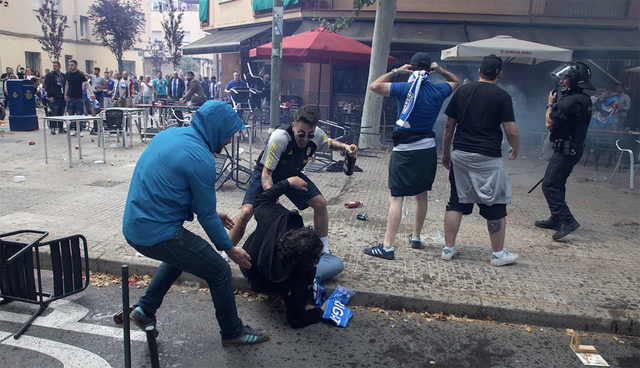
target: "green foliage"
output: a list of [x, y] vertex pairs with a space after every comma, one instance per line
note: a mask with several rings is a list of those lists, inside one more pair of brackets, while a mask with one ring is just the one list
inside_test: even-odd
[[322, 18], [316, 19], [321, 22], [321, 26], [327, 29], [328, 32], [338, 32], [345, 29], [350, 27], [355, 19], [359, 17], [360, 13], [363, 8], [375, 4], [376, 0], [353, 0], [353, 9], [352, 13], [348, 16], [341, 16], [336, 18], [334, 22], [330, 22], [329, 20]]
[[[64, 29], [68, 28], [67, 21], [67, 16], [60, 16], [58, 12], [58, 7], [55, 0], [46, 0], [38, 10], [38, 15], [35, 16], [41, 24], [43, 36], [37, 40], [42, 46], [43, 51], [47, 53], [51, 61], [59, 61], [61, 56], [64, 33]], [[9, 4], [5, 3], [5, 7]]]
[[146, 52], [151, 55], [150, 56], [152, 67], [155, 72], [161, 71], [162, 66], [165, 62], [166, 54], [165, 45], [163, 41], [159, 40], [157, 41], [151, 41], [148, 43]]
[[139, 36], [144, 31], [146, 22], [144, 13], [140, 11], [140, 0], [96, 0], [89, 8], [90, 19], [94, 21], [94, 28], [92, 34], [102, 41], [102, 45], [107, 47], [115, 56], [118, 62], [118, 69], [123, 70], [124, 68], [122, 60], [124, 52], [133, 49], [136, 43], [141, 41]]
[[200, 71], [200, 66], [198, 61], [193, 58], [189, 56], [187, 56], [182, 58], [176, 70], [182, 70], [185, 75], [188, 71], [190, 71], [194, 72], [197, 76]]
[[169, 4], [169, 9], [167, 13], [163, 15], [163, 19], [161, 23], [164, 33], [164, 39], [166, 43], [169, 55], [173, 64], [174, 70], [177, 70], [182, 56], [182, 46], [184, 35], [184, 31], [182, 25], [183, 12], [181, 10], [178, 14], [175, 4], [172, 0]]

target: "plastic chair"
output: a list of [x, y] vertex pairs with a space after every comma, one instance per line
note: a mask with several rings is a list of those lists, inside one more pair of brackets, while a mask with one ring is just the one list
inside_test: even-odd
[[192, 116], [192, 114], [184, 114], [184, 113], [181, 109], [173, 108], [172, 107], [171, 112], [172, 118], [176, 121], [176, 125], [180, 127], [187, 126], [189, 127]]
[[[88, 250], [86, 238], [81, 235], [75, 235], [42, 243], [41, 242], [49, 232], [29, 230], [21, 230], [0, 235], [0, 295], [3, 299], [0, 304], [4, 304], [14, 301], [19, 301], [39, 305], [39, 308], [14, 336], [15, 340], [19, 338], [51, 302], [77, 293], [86, 289], [89, 284], [89, 271]], [[53, 274], [53, 290], [44, 291], [41, 274], [40, 247], [49, 247]], [[28, 243], [6, 239], [17, 236], [24, 237], [24, 235], [36, 236], [36, 239]]]
[[117, 136], [116, 141], [119, 141], [119, 135], [122, 134], [123, 136], [124, 146], [128, 148], [127, 134], [124, 123], [124, 112], [119, 110], [105, 110], [104, 112], [105, 116], [101, 128], [102, 141], [103, 145], [103, 150], [106, 150], [106, 136], [107, 132], [115, 132], [116, 136]]
[[[609, 182], [611, 183], [615, 174], [618, 170], [622, 168], [620, 164], [628, 164], [629, 169], [630, 179], [629, 185], [631, 190], [633, 190], [634, 179], [638, 169], [638, 157], [640, 150], [640, 141], [631, 139], [618, 139], [615, 144], [620, 153], [617, 164], [612, 174]], [[623, 159], [628, 156], [628, 161]], [[625, 155], [626, 152], [629, 155]]]

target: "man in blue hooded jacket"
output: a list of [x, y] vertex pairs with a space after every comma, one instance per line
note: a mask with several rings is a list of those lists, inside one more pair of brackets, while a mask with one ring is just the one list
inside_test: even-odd
[[235, 133], [246, 128], [232, 108], [222, 101], [208, 101], [195, 114], [189, 127], [173, 128], [161, 132], [152, 140], [139, 159], [133, 174], [124, 213], [123, 224], [123, 234], [131, 246], [145, 256], [162, 261], [146, 292], [131, 313], [131, 320], [142, 329], [156, 324], [155, 314], [168, 290], [183, 272], [188, 272], [207, 281], [215, 308], [223, 345], [230, 346], [253, 344], [266, 341], [270, 337], [265, 333], [243, 325], [237, 313], [230, 266], [210, 245], [207, 241], [185, 229], [183, 225], [184, 221], [192, 221], [196, 213], [199, 222], [217, 249], [226, 252], [231, 259], [242, 267], [251, 268], [249, 255], [242, 249], [233, 247], [225, 229], [234, 227], [230, 216], [216, 211], [216, 171], [213, 153], [218, 152], [229, 143]]

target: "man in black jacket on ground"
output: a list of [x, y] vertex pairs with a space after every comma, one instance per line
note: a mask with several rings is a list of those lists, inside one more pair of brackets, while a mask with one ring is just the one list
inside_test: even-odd
[[243, 248], [250, 256], [251, 268], [241, 270], [251, 289], [255, 292], [266, 294], [280, 294], [285, 302], [287, 322], [294, 328], [301, 328], [321, 321], [325, 306], [306, 309], [311, 287], [316, 273], [316, 265], [320, 258], [323, 246], [318, 233], [309, 227], [304, 227], [302, 218], [297, 211], [290, 211], [278, 203], [278, 199], [286, 190], [291, 189], [306, 191], [308, 185], [302, 178], [294, 176], [277, 183], [255, 198], [253, 205], [257, 228], [248, 238]]

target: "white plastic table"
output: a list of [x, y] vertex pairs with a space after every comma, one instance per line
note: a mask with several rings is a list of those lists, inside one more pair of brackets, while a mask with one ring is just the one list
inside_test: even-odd
[[[68, 149], [69, 157], [69, 167], [73, 168], [72, 153], [71, 133], [70, 125], [72, 122], [91, 121], [98, 121], [98, 124], [102, 125], [102, 118], [99, 116], [68, 115], [64, 116], [48, 116], [43, 118], [44, 122], [43, 130], [44, 134], [45, 162], [48, 164], [47, 137], [46, 121], [63, 121], [66, 125]], [[79, 154], [79, 158], [82, 159], [81, 133], [81, 129], [77, 129], [78, 144]]]

